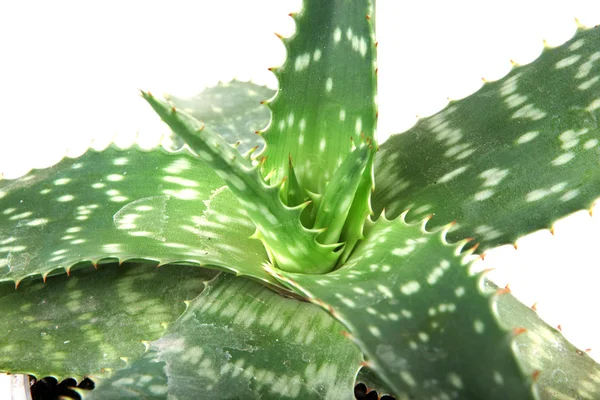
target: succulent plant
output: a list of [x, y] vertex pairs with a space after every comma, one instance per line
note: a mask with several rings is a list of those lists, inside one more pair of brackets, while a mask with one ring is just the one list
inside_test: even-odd
[[293, 15], [298, 33], [283, 39], [288, 55], [285, 64], [273, 70], [280, 84], [277, 92], [239, 80], [220, 84], [191, 99], [160, 99], [145, 91], [142, 95], [185, 146], [96, 150], [0, 184], [0, 306], [3, 312], [0, 354], [1, 371], [78, 379], [91, 376], [98, 385], [85, 398], [350, 398], [357, 379], [402, 399], [505, 398], [597, 398], [600, 393], [600, 366], [512, 296], [509, 288], [499, 288], [470, 266], [487, 249], [512, 242], [572, 212], [589, 207], [598, 194], [600, 35], [598, 29], [581, 29], [563, 46], [546, 50], [534, 63], [516, 67], [502, 80], [486, 83], [480, 90], [378, 146], [375, 136], [377, 119], [374, 5], [371, 1], [305, 0], [303, 10]]

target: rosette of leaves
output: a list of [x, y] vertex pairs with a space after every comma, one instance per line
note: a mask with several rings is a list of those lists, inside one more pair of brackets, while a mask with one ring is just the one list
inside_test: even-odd
[[473, 255], [549, 225], [558, 218], [591, 205], [599, 191], [600, 34], [597, 29], [581, 30], [563, 46], [545, 50], [536, 62], [515, 68], [506, 77], [483, 88], [377, 147], [376, 52], [372, 1], [305, 1], [303, 9], [293, 16], [298, 32], [283, 41], [289, 57], [274, 71], [280, 86], [276, 94], [248, 82], [223, 83], [191, 100], [161, 100], [144, 91], [141, 95], [186, 145], [178, 150], [109, 147], [0, 184], [0, 305], [4, 313], [0, 354], [0, 368], [7, 372], [94, 379], [98, 386], [86, 398], [350, 398], [357, 378], [401, 398], [596, 398], [599, 393], [599, 366], [511, 296], [510, 290], [497, 288], [469, 268]]

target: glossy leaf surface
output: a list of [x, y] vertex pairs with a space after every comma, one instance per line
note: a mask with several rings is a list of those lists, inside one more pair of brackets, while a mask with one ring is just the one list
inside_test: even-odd
[[527, 331], [516, 337], [513, 346], [515, 352], [522, 363], [525, 373], [535, 377], [536, 387], [539, 398], [544, 399], [591, 399], [600, 398], [600, 365], [593, 360], [586, 352], [578, 349], [568, 342], [558, 329], [551, 328], [530, 308], [524, 305], [512, 296], [498, 296], [495, 304], [501, 323], [509, 328], [516, 326], [523, 328]]
[[480, 289], [478, 277], [471, 276], [457, 254], [459, 246], [446, 244], [441, 233], [426, 233], [418, 226], [409, 226], [401, 220], [388, 220], [381, 218], [366, 229], [366, 239], [358, 245], [355, 252], [342, 268], [323, 276], [316, 277], [281, 272], [280, 279], [332, 313], [349, 330], [349, 335], [365, 353], [369, 367], [387, 383], [396, 396], [414, 398], [457, 398], [520, 399], [531, 398], [531, 379], [522, 373], [512, 351], [510, 332], [499, 325], [488, 295]]
[[135, 147], [124, 150], [110, 147], [100, 153], [92, 149], [77, 159], [65, 159], [56, 165], [47, 169], [33, 171], [20, 179], [0, 181], [0, 280], [18, 281], [30, 275], [45, 275], [58, 268], [70, 268], [73, 264], [83, 261], [94, 262], [112, 256], [121, 259], [141, 258], [158, 260], [162, 263], [181, 261], [212, 266], [240, 274], [246, 274], [267, 282], [274, 282], [262, 270], [261, 265], [267, 258], [261, 242], [249, 238], [255, 229], [241, 208], [230, 204], [226, 216], [212, 215], [208, 219], [203, 214], [206, 209], [205, 201], [225, 184], [203, 162], [186, 150], [172, 153], [160, 148], [145, 152]]
[[450, 104], [445, 110], [421, 121], [409, 131], [391, 138], [381, 146], [376, 162], [376, 191], [372, 202], [376, 213], [385, 208], [388, 215], [395, 216], [408, 209], [407, 221], [414, 221], [433, 213], [432, 227], [444, 225], [456, 219], [457, 223], [448, 236], [450, 242], [473, 236], [481, 244], [480, 251], [499, 245], [514, 242], [518, 237], [543, 228], [549, 228], [555, 220], [577, 210], [589, 208], [600, 192], [600, 175], [598, 167], [600, 135], [600, 28], [580, 32], [560, 48], [548, 49], [534, 62], [514, 69], [509, 75], [499, 81], [487, 83], [475, 94]]
[[102, 381], [86, 398], [109, 398], [113, 399], [146, 397], [159, 398], [271, 399], [318, 398], [335, 400], [352, 398], [352, 386], [363, 356], [353, 344], [340, 334], [341, 326], [326, 313], [311, 304], [283, 298], [251, 281], [222, 275], [209, 284], [199, 297], [190, 303], [187, 310], [162, 338], [151, 343], [149, 352], [136, 363], [116, 373], [112, 378]]
[[219, 133], [229, 144], [240, 143], [238, 149], [243, 153], [256, 146], [262, 147], [265, 141], [255, 132], [266, 127], [270, 121], [271, 113], [261, 102], [272, 98], [276, 91], [267, 87], [248, 82], [234, 80], [230, 82], [221, 82], [215, 86], [207, 88], [197, 95], [189, 98], [181, 98], [174, 96], [168, 96], [169, 103], [178, 108], [183, 110], [204, 123], [214, 131]]
[[70, 377], [80, 380], [83, 376], [101, 377], [126, 366], [129, 360], [135, 360], [145, 352], [143, 341], [156, 340], [164, 334], [168, 325], [174, 322], [185, 310], [184, 302], [197, 296], [203, 289], [203, 283], [215, 274], [210, 271], [195, 267], [165, 266], [157, 269], [155, 265], [111, 262], [100, 266], [97, 272], [93, 267], [77, 270], [69, 277], [65, 274], [49, 277], [45, 284], [39, 279], [25, 281], [16, 291], [11, 283], [5, 282], [0, 287], [0, 307], [3, 317], [0, 321], [0, 370], [15, 373], [27, 373], [38, 377], [53, 376], [60, 380]]

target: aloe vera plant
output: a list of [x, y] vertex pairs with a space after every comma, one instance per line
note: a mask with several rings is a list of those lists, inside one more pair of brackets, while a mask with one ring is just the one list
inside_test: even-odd
[[508, 288], [496, 288], [483, 273], [471, 273], [472, 256], [546, 226], [563, 215], [589, 206], [598, 194], [597, 162], [600, 54], [598, 29], [581, 30], [562, 47], [547, 50], [532, 64], [515, 68], [507, 77], [494, 82], [379, 146], [376, 141], [376, 50], [373, 3], [366, 1], [305, 1], [302, 11], [293, 15], [298, 33], [283, 40], [288, 52], [286, 63], [274, 70], [280, 85], [277, 93], [253, 84], [235, 81], [212, 88], [192, 99], [167, 98], [166, 102], [145, 91], [142, 96], [187, 146], [177, 149], [106, 148], [0, 184], [0, 265], [2, 321], [0, 369], [58, 378], [91, 376], [99, 385], [86, 398], [350, 398], [355, 380], [364, 380], [400, 398], [593, 398], [599, 396], [600, 370], [597, 364], [537, 317], [535, 311], [513, 299]]

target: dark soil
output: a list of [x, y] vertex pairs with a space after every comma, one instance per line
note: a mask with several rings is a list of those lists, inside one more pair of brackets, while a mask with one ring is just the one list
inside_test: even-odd
[[[75, 379], [70, 378], [66, 379], [59, 383], [54, 377], [46, 377], [32, 384], [31, 391], [33, 400], [56, 400], [65, 399], [81, 400], [81, 396], [72, 389], [75, 387], [82, 389], [90, 390], [94, 388], [94, 382], [88, 378], [84, 379], [78, 384]], [[355, 400], [395, 400], [393, 396], [385, 395], [379, 397], [377, 391], [368, 389], [363, 383], [358, 383], [354, 389]]]
[[94, 382], [87, 378], [78, 383], [77, 383], [75, 379], [70, 378], [66, 379], [59, 383], [54, 377], [46, 377], [37, 381], [31, 385], [32, 400], [57, 400], [65, 398], [68, 399], [81, 400], [81, 396], [71, 388], [77, 387], [77, 388], [90, 390], [94, 388]]
[[389, 395], [384, 395], [380, 397], [379, 396], [376, 390], [369, 390], [365, 384], [360, 383], [355, 386], [354, 391], [355, 398], [358, 400], [395, 400], [395, 398]]

